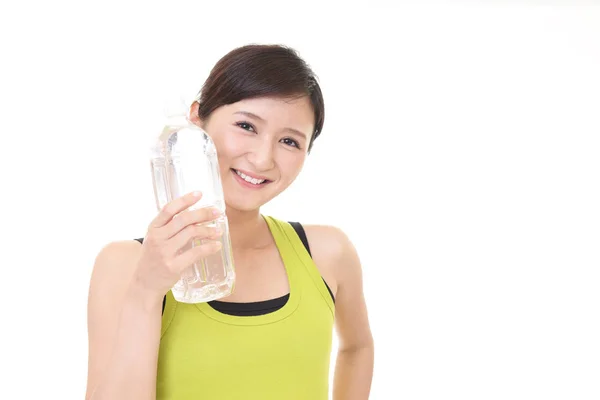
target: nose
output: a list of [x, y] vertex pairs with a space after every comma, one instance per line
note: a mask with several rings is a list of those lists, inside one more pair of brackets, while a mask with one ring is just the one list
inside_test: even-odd
[[270, 170], [274, 167], [273, 148], [272, 143], [268, 140], [258, 140], [255, 145], [248, 154], [248, 160], [253, 166], [257, 172], [266, 171]]

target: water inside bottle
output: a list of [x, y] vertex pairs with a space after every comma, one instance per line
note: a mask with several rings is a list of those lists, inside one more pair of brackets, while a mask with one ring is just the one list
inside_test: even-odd
[[[186, 303], [196, 303], [210, 301], [229, 295], [233, 290], [235, 274], [227, 219], [225, 215], [225, 203], [219, 173], [218, 161], [214, 145], [206, 133], [193, 126], [179, 126], [175, 125], [166, 127], [158, 142], [151, 158], [152, 175], [157, 209], [161, 209], [169, 202], [192, 191], [200, 190], [203, 194], [199, 202], [189, 208], [215, 207], [224, 212], [220, 218], [207, 224], [221, 228], [221, 250], [198, 261], [183, 271], [180, 279], [171, 290], [176, 300]], [[203, 239], [194, 239], [179, 251], [183, 252], [201, 244]]]
[[[208, 301], [224, 297], [232, 293], [235, 277], [232, 269], [226, 267], [232, 263], [230, 252], [228, 250], [230, 246], [229, 240], [227, 218], [223, 216], [213, 223], [208, 223], [203, 225], [219, 227], [223, 233], [220, 237], [221, 246], [221, 250], [198, 261], [183, 271], [181, 278], [174, 286], [172, 290], [174, 297], [180, 301], [184, 302], [195, 303]], [[194, 247], [202, 244], [203, 239], [194, 239], [187, 245], [181, 249], [181, 252], [187, 251]]]

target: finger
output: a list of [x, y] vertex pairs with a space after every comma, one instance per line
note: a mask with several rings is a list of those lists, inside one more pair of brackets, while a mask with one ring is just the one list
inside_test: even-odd
[[164, 232], [160, 235], [164, 235], [165, 239], [170, 239], [187, 227], [192, 225], [203, 224], [214, 221], [216, 219], [221, 215], [221, 211], [217, 208], [213, 207], [204, 207], [180, 214], [173, 218], [164, 228]]
[[151, 222], [150, 227], [154, 228], [158, 228], [162, 227], [171, 221], [175, 215], [187, 209], [199, 201], [202, 196], [200, 192], [191, 192], [171, 201], [164, 206], [160, 211], [153, 221]]
[[176, 254], [193, 240], [216, 240], [220, 238], [223, 232], [218, 226], [198, 225], [193, 224], [186, 227], [180, 232], [171, 238], [168, 243], [169, 250], [169, 254]]
[[176, 270], [175, 272], [179, 273], [185, 269], [199, 260], [203, 258], [213, 254], [219, 251], [222, 246], [220, 241], [210, 241], [194, 247], [186, 251], [175, 258], [173, 265]]

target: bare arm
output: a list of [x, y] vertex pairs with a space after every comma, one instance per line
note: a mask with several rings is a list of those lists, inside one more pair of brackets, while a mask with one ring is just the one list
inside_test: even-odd
[[[179, 278], [183, 269], [200, 259], [219, 250], [220, 244], [217, 240], [221, 233], [203, 223], [213, 220], [221, 213], [217, 209], [203, 208], [187, 212], [189, 208], [200, 199], [199, 195], [191, 193], [174, 200], [166, 205], [149, 226], [143, 246], [133, 240], [111, 243], [101, 250], [96, 259], [90, 283], [88, 303], [88, 327], [89, 345], [88, 378], [86, 399], [99, 400], [146, 400], [155, 399], [157, 364], [161, 325], [161, 307], [163, 297]], [[205, 239], [204, 243], [182, 252], [183, 248], [194, 238]]]
[[366, 304], [363, 292], [362, 270], [358, 254], [350, 241], [343, 233], [338, 232], [341, 251], [337, 258], [336, 267], [338, 282], [338, 289], [336, 301], [336, 327], [339, 339], [339, 347], [334, 378], [333, 396], [334, 400], [365, 400], [369, 398], [374, 364], [374, 345], [369, 323]]
[[156, 373], [161, 321], [161, 307], [162, 299], [144, 292], [141, 286], [134, 281], [132, 277], [141, 246], [134, 241], [113, 243], [104, 248], [97, 257], [91, 281], [88, 305], [88, 326], [89, 344], [88, 383], [86, 399], [100, 400], [139, 399], [155, 399]]
[[358, 255], [353, 245], [345, 234], [334, 226], [306, 226], [306, 229], [314, 259], [321, 273], [331, 287], [336, 297], [336, 328], [339, 340], [339, 346], [334, 374], [333, 391], [333, 400], [365, 400], [369, 398], [372, 379], [374, 360], [374, 345], [369, 323], [366, 304], [363, 292], [362, 269]]

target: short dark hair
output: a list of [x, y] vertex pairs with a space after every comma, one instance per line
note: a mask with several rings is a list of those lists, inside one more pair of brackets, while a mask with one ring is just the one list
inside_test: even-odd
[[322, 93], [316, 75], [294, 49], [281, 45], [265, 45], [251, 44], [234, 49], [221, 58], [212, 69], [197, 98], [199, 103], [198, 116], [203, 120], [207, 120], [211, 113], [218, 107], [251, 98], [270, 96], [287, 98], [308, 96], [314, 112], [314, 130], [308, 148], [309, 152], [312, 147], [314, 141], [321, 133], [324, 123], [324, 103]]

